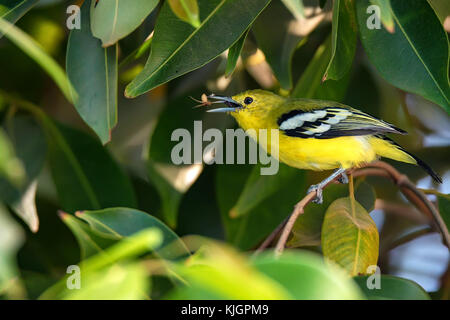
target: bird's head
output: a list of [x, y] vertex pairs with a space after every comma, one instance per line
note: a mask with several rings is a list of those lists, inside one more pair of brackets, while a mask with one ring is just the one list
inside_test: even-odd
[[208, 110], [208, 112], [225, 112], [236, 118], [245, 117], [250, 115], [255, 116], [262, 116], [286, 99], [268, 91], [257, 89], [259, 90], [249, 90], [238, 94], [231, 97], [211, 95], [207, 97], [216, 103], [220, 102], [225, 103], [226, 107]]

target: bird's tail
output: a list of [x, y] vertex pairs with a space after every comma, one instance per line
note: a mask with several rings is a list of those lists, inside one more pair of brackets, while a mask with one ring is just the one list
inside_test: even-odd
[[371, 144], [377, 154], [380, 156], [392, 159], [403, 162], [415, 164], [419, 166], [431, 176], [437, 183], [442, 183], [442, 178], [427, 164], [419, 158], [405, 150], [401, 146], [391, 139], [383, 135], [375, 135], [371, 140]]

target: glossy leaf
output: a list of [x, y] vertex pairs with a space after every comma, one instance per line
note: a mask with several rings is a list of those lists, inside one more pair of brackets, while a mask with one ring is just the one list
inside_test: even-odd
[[376, 225], [368, 213], [356, 200], [349, 198], [341, 198], [333, 202], [328, 208], [325, 214], [322, 230], [321, 242], [324, 256], [346, 269], [350, 275], [366, 274], [368, 266], [377, 265], [379, 246], [379, 237]]
[[357, 31], [354, 0], [335, 0], [333, 6], [332, 43], [331, 59], [323, 76], [324, 80], [332, 79], [334, 80], [338, 80], [344, 77], [350, 70], [356, 50], [356, 41]]
[[336, 266], [330, 264], [326, 265], [320, 256], [306, 251], [287, 251], [277, 258], [271, 253], [259, 255], [252, 260], [252, 265], [260, 271], [282, 285], [290, 294], [294, 299], [305, 300], [313, 300], [317, 299], [321, 300], [336, 299], [342, 300], [349, 299], [362, 299], [363, 297], [359, 289], [351, 280], [347, 278], [346, 274]]
[[450, 14], [450, 4], [448, 1], [444, 0], [428, 0], [429, 3], [436, 13], [440, 20], [443, 25], [445, 20]]
[[410, 280], [388, 275], [379, 275], [380, 277], [379, 282], [380, 288], [368, 289], [368, 283], [372, 286], [376, 285], [375, 276], [359, 276], [353, 278], [364, 294], [371, 300], [430, 300], [430, 297], [425, 290], [416, 283]]
[[247, 30], [230, 48], [228, 52], [227, 63], [225, 72], [225, 76], [227, 77], [231, 76], [234, 71], [240, 55], [242, 50], [249, 31], [251, 29], [247, 29]]
[[31, 37], [20, 29], [15, 26], [4, 19], [0, 18], [0, 33], [2, 33], [12, 42], [37, 63], [41, 68], [47, 72], [50, 77], [54, 80], [68, 101], [72, 102], [71, 87], [66, 74], [56, 61], [44, 51], [40, 45]]
[[[15, 0], [0, 0], [0, 18], [8, 21], [14, 24], [34, 6], [39, 0], [23, 0], [19, 1]], [[3, 35], [3, 32], [0, 31], [0, 39]]]
[[98, 211], [88, 211], [78, 212], [76, 215], [87, 222], [92, 229], [106, 235], [119, 239], [124, 237], [128, 237], [137, 232], [149, 228], [156, 228], [160, 230], [163, 238], [161, 248], [155, 252], [163, 258], [168, 259], [189, 255], [189, 251], [183, 242], [174, 232], [158, 219], [144, 212], [128, 208], [112, 208]]
[[186, 22], [191, 24], [194, 28], [198, 28], [200, 25], [199, 14], [199, 10], [197, 0], [167, 0], [173, 13], [180, 19]]
[[48, 138], [50, 167], [61, 205], [66, 212], [72, 213], [79, 210], [86, 210], [120, 206], [135, 207], [135, 196], [130, 181], [110, 155], [95, 138], [74, 129], [56, 125], [48, 119], [44, 122]]
[[350, 77], [350, 73], [349, 73], [341, 79], [336, 81], [334, 80], [329, 80], [325, 82], [322, 82], [322, 77], [331, 58], [331, 39], [328, 38], [316, 51], [314, 56], [301, 76], [291, 94], [294, 97], [321, 99], [325, 100], [342, 101], [345, 97]]
[[303, 16], [304, 18], [304, 9], [302, 0], [282, 0], [282, 1], [292, 14], [292, 15], [298, 19], [301, 19]]
[[[369, 58], [384, 79], [402, 90], [418, 94], [442, 107], [450, 113], [450, 89], [448, 73], [449, 65], [449, 48], [448, 37], [434, 11], [427, 1], [416, 0], [406, 1], [391, 1], [392, 12], [395, 22], [395, 32], [391, 34], [382, 28], [370, 30], [366, 25], [368, 0], [357, 1], [357, 16], [361, 41]], [[423, 21], [428, 21], [424, 25]]]
[[113, 0], [115, 1], [99, 1], [96, 5], [94, 1], [91, 5], [91, 29], [94, 36], [102, 40], [103, 47], [107, 47], [113, 45], [119, 40], [128, 35], [135, 30], [154, 9], [160, 0], [134, 0], [132, 6], [126, 1]]
[[380, 18], [382, 23], [388, 32], [393, 33], [395, 30], [395, 24], [390, 4], [390, 0], [370, 0], [370, 1], [373, 5], [377, 5], [380, 9]]
[[87, 0], [83, 5], [80, 12], [81, 16], [81, 28], [72, 30], [69, 37], [67, 48], [67, 56], [66, 63], [67, 73], [74, 89], [72, 93], [75, 106], [78, 112], [85, 122], [96, 132], [103, 144], [109, 142], [111, 138], [111, 132], [117, 122], [117, 46], [113, 46], [108, 48], [103, 48], [100, 40], [92, 36], [91, 31], [89, 11], [91, 0]]
[[269, 0], [239, 0], [235, 1], [225, 0], [199, 0], [200, 15], [202, 23], [197, 29], [177, 19], [167, 3], [163, 5], [156, 24], [151, 53], [144, 70], [127, 86], [125, 94], [129, 97], [135, 97], [142, 94], [155, 87], [202, 66], [216, 57], [237, 41], [253, 21], [269, 2]]
[[101, 252], [108, 247], [117, 242], [116, 239], [106, 237], [100, 234], [95, 230], [93, 230], [87, 223], [80, 220], [69, 214], [60, 212], [60, 216], [61, 220], [68, 226], [76, 238], [79, 244], [80, 248], [80, 256], [82, 261], [89, 257], [96, 254]]

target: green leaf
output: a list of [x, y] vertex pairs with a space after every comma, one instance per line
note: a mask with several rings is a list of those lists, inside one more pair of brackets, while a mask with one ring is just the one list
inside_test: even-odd
[[6, 209], [0, 204], [0, 294], [14, 289], [15, 282], [17, 281], [18, 273], [16, 262], [16, 255], [24, 240], [24, 236], [23, 231], [20, 227], [9, 215]]
[[171, 259], [183, 256], [189, 255], [189, 251], [183, 242], [174, 232], [158, 219], [144, 212], [128, 208], [112, 208], [98, 211], [89, 211], [77, 212], [77, 216], [87, 222], [93, 230], [119, 239], [123, 237], [128, 237], [141, 230], [154, 227], [160, 230], [163, 238], [161, 248], [155, 252], [165, 259]]
[[380, 287], [378, 290], [375, 286], [373, 289], [369, 289], [367, 284], [374, 285], [376, 284], [375, 275], [371, 276], [359, 276], [353, 278], [365, 295], [371, 300], [430, 300], [430, 298], [426, 291], [416, 283], [410, 280], [388, 275], [380, 275], [379, 283]]
[[[23, 0], [19, 1], [15, 0], [0, 0], [0, 19], [4, 19], [8, 21], [13, 24], [15, 23], [33, 7], [39, 0]], [[0, 31], [0, 39], [3, 35], [3, 32]]]
[[118, 241], [110, 237], [108, 238], [94, 230], [86, 223], [80, 220], [69, 214], [61, 212], [60, 215], [61, 220], [68, 226], [76, 238], [79, 244], [80, 248], [80, 252], [81, 260], [84, 260], [89, 257], [103, 251], [106, 248]]
[[133, 263], [131, 264], [116, 264], [99, 272], [89, 274], [86, 276], [83, 275], [81, 288], [78, 290], [67, 290], [59, 299], [70, 300], [148, 300], [149, 288], [149, 283], [146, 270], [144, 265], [139, 263]]
[[361, 180], [355, 183], [355, 197], [356, 199], [364, 208], [369, 213], [374, 210], [375, 206], [376, 196], [375, 189], [370, 185], [366, 182], [362, 180]]
[[0, 178], [4, 177], [6, 182], [10, 182], [14, 186], [19, 186], [24, 183], [25, 177], [25, 171], [22, 162], [16, 155], [14, 148], [9, 139], [2, 129], [0, 129]]
[[282, 0], [282, 1], [286, 7], [292, 14], [292, 15], [298, 19], [300, 19], [304, 17], [304, 9], [302, 0]]
[[24, 172], [26, 177], [20, 186], [14, 185], [3, 178], [0, 178], [0, 198], [12, 208], [27, 224], [32, 232], [38, 232], [39, 221], [36, 208], [35, 199], [37, 184], [37, 178], [43, 167], [45, 162], [47, 147], [44, 134], [41, 128], [34, 121], [30, 116], [16, 116], [7, 122], [8, 133], [14, 146], [18, 158], [23, 165]]
[[134, 0], [132, 5], [131, 5], [125, 1], [113, 0], [115, 1], [99, 1], [95, 6], [95, 2], [91, 4], [91, 24], [92, 34], [96, 37], [102, 40], [103, 47], [107, 47], [115, 44], [119, 40], [125, 37], [135, 30], [154, 9], [160, 0]]
[[445, 19], [449, 16], [450, 16], [450, 4], [448, 1], [444, 0], [428, 0], [429, 3], [434, 10], [438, 16], [442, 24], [444, 24]]
[[310, 98], [317, 99], [338, 101], [342, 101], [345, 97], [349, 82], [350, 76], [350, 72], [340, 80], [329, 80], [325, 82], [322, 82], [322, 77], [331, 58], [331, 40], [329, 37], [316, 51], [312, 59], [303, 73], [292, 92], [292, 97]]
[[448, 194], [440, 194], [438, 195], [437, 196], [438, 202], [439, 212], [446, 225], [448, 230], [450, 230], [450, 195]]
[[134, 207], [136, 203], [135, 196], [130, 181], [110, 155], [96, 139], [82, 132], [61, 125], [57, 126], [47, 118], [44, 123], [47, 134], [49, 149], [49, 157], [51, 172], [63, 210], [70, 213], [81, 210], [96, 210], [109, 207]]
[[357, 1], [357, 16], [361, 41], [370, 60], [386, 81], [403, 90], [418, 94], [442, 107], [450, 113], [450, 90], [448, 73], [449, 67], [449, 48], [448, 37], [435, 13], [427, 1], [418, 0], [404, 1], [391, 1], [392, 12], [395, 23], [395, 32], [391, 34], [382, 28], [370, 30], [366, 25], [368, 17], [366, 10], [369, 0]]
[[72, 102], [72, 98], [71, 91], [72, 89], [65, 72], [53, 58], [47, 54], [37, 42], [27, 34], [15, 26], [4, 19], [0, 18], [0, 33], [4, 33], [6, 37], [43, 68], [58, 86], [68, 101]]
[[199, 14], [199, 10], [197, 0], [167, 0], [173, 13], [180, 19], [186, 22], [191, 24], [194, 28], [198, 28], [200, 25]]
[[247, 30], [230, 48], [228, 52], [227, 63], [225, 72], [225, 76], [227, 77], [231, 76], [235, 69], [238, 60], [244, 45], [246, 39], [250, 29], [247, 29]]
[[111, 138], [111, 131], [117, 123], [117, 46], [113, 46], [108, 48], [102, 48], [101, 41], [92, 36], [91, 32], [89, 11], [91, 0], [87, 0], [83, 5], [80, 12], [81, 16], [81, 28], [72, 30], [70, 33], [67, 48], [67, 54], [66, 65], [68, 76], [74, 88], [72, 93], [75, 106], [78, 112], [85, 122], [96, 132], [103, 144], [109, 142]]
[[300, 42], [306, 34], [300, 34], [298, 30], [301, 28], [300, 22], [293, 18], [291, 14], [281, 2], [272, 2], [268, 7], [258, 18], [253, 25], [252, 30], [257, 42], [258, 46], [263, 52], [267, 61], [283, 89], [290, 90], [292, 86], [291, 64], [293, 55]]
[[391, 7], [390, 4], [390, 0], [370, 0], [371, 3], [378, 6], [380, 9], [380, 17], [381, 21], [388, 32], [393, 33], [395, 30], [395, 25]]
[[341, 198], [333, 202], [328, 208], [326, 212], [322, 229], [322, 237], [321, 241], [324, 256], [346, 269], [350, 275], [366, 274], [369, 266], [377, 264], [379, 249], [379, 237], [376, 225], [368, 213], [356, 200], [349, 198]]
[[156, 24], [151, 53], [144, 69], [127, 87], [125, 93], [127, 97], [136, 97], [168, 81], [200, 67], [213, 59], [228, 48], [239, 39], [270, 0], [200, 0], [199, 5], [202, 24], [197, 29], [177, 19], [167, 3], [163, 5]]
[[346, 275], [343, 271], [334, 265], [324, 263], [320, 256], [310, 252], [304, 251], [286, 251], [279, 258], [274, 257], [273, 253], [267, 253], [259, 255], [252, 259], [252, 265], [260, 271], [282, 285], [294, 299], [304, 300], [347, 299], [362, 299], [363, 295], [358, 288]]
[[332, 40], [332, 46], [331, 59], [323, 77], [326, 80], [331, 79], [338, 80], [344, 77], [350, 70], [356, 50], [357, 29], [356, 25], [355, 8], [354, 0], [335, 0], [333, 6]]
[[230, 212], [242, 193], [245, 185], [253, 170], [253, 166], [249, 165], [239, 165], [220, 165], [217, 169], [216, 187], [217, 201], [224, 224], [226, 239], [235, 246], [243, 250], [248, 250], [256, 245], [272, 232], [275, 227], [292, 212], [295, 204], [304, 196], [307, 186], [304, 171], [288, 167], [284, 164], [280, 164], [280, 171], [290, 171], [291, 175], [283, 175], [286, 179], [274, 193], [266, 194], [265, 199], [259, 198], [259, 203], [254, 205], [252, 209], [243, 216], [235, 218], [230, 218]]
[[[162, 237], [160, 231], [156, 229], [145, 229], [129, 237], [125, 238], [103, 251], [84, 260], [80, 264], [80, 268], [83, 272], [83, 278], [87, 278], [92, 280], [91, 282], [95, 283], [99, 277], [97, 276], [103, 273], [111, 267], [119, 266], [119, 262], [128, 261], [141, 255], [150, 250], [158, 247], [161, 243]], [[68, 291], [71, 292], [67, 288], [67, 282], [69, 275], [66, 276], [40, 295], [39, 299], [60, 299], [66, 296]], [[118, 281], [127, 277], [120, 277], [116, 279], [116, 284], [122, 285], [126, 283], [126, 281]]]

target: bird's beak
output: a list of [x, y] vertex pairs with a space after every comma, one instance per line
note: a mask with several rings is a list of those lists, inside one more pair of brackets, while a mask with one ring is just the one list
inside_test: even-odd
[[229, 97], [221, 96], [217, 96], [213, 94], [208, 96], [208, 99], [213, 99], [217, 100], [213, 103], [219, 103], [221, 102], [227, 105], [228, 107], [212, 109], [207, 111], [208, 112], [232, 112], [237, 110], [243, 107], [241, 104]]

